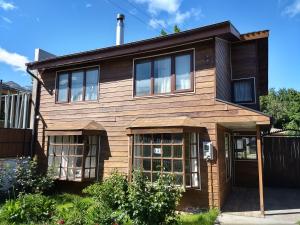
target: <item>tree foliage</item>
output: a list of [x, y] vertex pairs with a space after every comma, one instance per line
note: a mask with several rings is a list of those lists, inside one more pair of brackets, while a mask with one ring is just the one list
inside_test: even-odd
[[161, 29], [161, 34], [160, 32], [161, 36], [166, 36], [167, 34], [167, 32], [163, 29]]
[[286, 89], [284, 88], [277, 91], [274, 89], [270, 89], [268, 96], [262, 96], [260, 100], [261, 108], [262, 111], [270, 115], [274, 118], [274, 127], [278, 128], [287, 129], [293, 129], [300, 130], [300, 92], [293, 89]]
[[174, 33], [178, 33], [181, 32], [180, 27], [179, 29], [178, 25], [175, 25], [174, 28]]

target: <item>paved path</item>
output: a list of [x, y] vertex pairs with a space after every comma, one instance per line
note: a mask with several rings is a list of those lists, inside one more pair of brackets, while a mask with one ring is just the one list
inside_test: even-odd
[[233, 190], [231, 195], [227, 201], [221, 214], [218, 218], [217, 224], [226, 225], [282, 225], [297, 224], [300, 220], [300, 189], [281, 189], [265, 188], [265, 203], [266, 213], [265, 217], [261, 217], [258, 206], [259, 202], [257, 189], [251, 189], [239, 188]]

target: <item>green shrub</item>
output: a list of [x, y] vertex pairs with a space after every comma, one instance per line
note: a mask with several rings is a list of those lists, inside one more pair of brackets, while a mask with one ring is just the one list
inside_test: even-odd
[[176, 224], [178, 218], [177, 217], [175, 211], [177, 205], [181, 196], [181, 189], [174, 184], [174, 178], [169, 175], [164, 175], [160, 176], [157, 182], [153, 183], [148, 182], [147, 178], [140, 173], [134, 173], [133, 178], [133, 182], [129, 185], [128, 194], [128, 200], [123, 208], [125, 208], [130, 218], [135, 225], [153, 225], [172, 224]]
[[27, 224], [45, 222], [50, 220], [55, 210], [55, 202], [48, 197], [44, 196], [40, 194], [24, 194], [26, 195], [21, 195], [15, 200], [8, 200], [3, 206], [0, 211], [0, 219], [3, 223], [12, 224], [24, 223]]

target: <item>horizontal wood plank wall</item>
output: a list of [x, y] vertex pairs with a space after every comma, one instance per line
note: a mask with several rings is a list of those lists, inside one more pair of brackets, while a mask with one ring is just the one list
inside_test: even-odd
[[[94, 120], [102, 124], [107, 132], [107, 137], [102, 141], [101, 164], [102, 171], [103, 176], [108, 176], [112, 170], [117, 169], [122, 172], [128, 173], [128, 139], [125, 128], [138, 117], [155, 117], [186, 116], [195, 118], [197, 124], [207, 128], [207, 133], [202, 135], [203, 140], [211, 140], [217, 151], [216, 142], [216, 122], [221, 121], [230, 121], [241, 120], [246, 121], [266, 120], [256, 113], [215, 101], [215, 92], [214, 41], [209, 41], [188, 46], [185, 48], [195, 48], [195, 92], [184, 93], [149, 97], [132, 97], [133, 93], [133, 82], [132, 78], [133, 58], [125, 58], [122, 60], [99, 62], [100, 66], [100, 96], [99, 101], [93, 102], [82, 102], [67, 104], [55, 104], [55, 71], [49, 72], [41, 75], [45, 85], [41, 89], [40, 117], [38, 133], [38, 146], [41, 150], [41, 154], [46, 160], [47, 145], [47, 141], [44, 135], [44, 128], [57, 122], [71, 122], [75, 120]], [[193, 197], [193, 201], [188, 201], [193, 205], [197, 205], [198, 207], [219, 206], [219, 194], [218, 171], [217, 163], [215, 160], [212, 165], [212, 175], [210, 172], [210, 167], [204, 161], [201, 166], [201, 176], [202, 189], [189, 192], [185, 194]], [[209, 185], [213, 186], [213, 193], [210, 193]], [[178, 48], [169, 51], [177, 51], [183, 48]], [[207, 177], [213, 177], [212, 183]], [[189, 193], [197, 193], [197, 195], [192, 195]], [[163, 52], [152, 53], [158, 54]], [[139, 56], [146, 56], [142, 54]]]
[[0, 128], [0, 158], [9, 158], [25, 156], [29, 156], [30, 154], [31, 144], [32, 130], [28, 129], [24, 129], [4, 128]]
[[216, 97], [219, 99], [231, 102], [231, 76], [230, 55], [230, 43], [222, 39], [216, 38], [215, 50], [216, 64]]
[[233, 44], [232, 44], [231, 48], [232, 70], [232, 79], [239, 79], [244, 78], [255, 77], [255, 87], [256, 99], [256, 103], [250, 104], [245, 104], [245, 106], [255, 109], [259, 109], [259, 96], [258, 94], [260, 93], [259, 88], [258, 81], [260, 80], [258, 66], [258, 54], [257, 43], [256, 39], [251, 41], [246, 41]]

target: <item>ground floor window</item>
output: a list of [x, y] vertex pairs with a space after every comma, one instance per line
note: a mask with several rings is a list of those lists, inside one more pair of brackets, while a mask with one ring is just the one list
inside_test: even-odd
[[96, 173], [97, 167], [97, 162], [99, 151], [100, 136], [67, 135], [65, 136], [49, 136], [48, 153], [48, 164], [49, 168], [53, 168], [55, 175], [57, 179], [62, 180], [81, 181], [85, 179], [95, 179], [97, 175]]
[[234, 139], [235, 157], [235, 159], [240, 160], [257, 160], [257, 153], [256, 140], [256, 136], [236, 136]]
[[199, 135], [196, 133], [158, 133], [154, 134], [134, 134], [133, 143], [133, 170], [141, 170], [152, 182], [156, 181], [160, 174], [173, 174], [175, 177], [176, 184], [186, 187], [200, 188], [200, 172], [199, 149]]
[[232, 158], [231, 141], [230, 135], [229, 133], [225, 133], [224, 136], [224, 141], [225, 157], [226, 174], [226, 178], [227, 180], [231, 179], [232, 169]]

